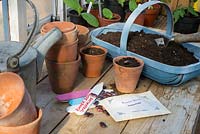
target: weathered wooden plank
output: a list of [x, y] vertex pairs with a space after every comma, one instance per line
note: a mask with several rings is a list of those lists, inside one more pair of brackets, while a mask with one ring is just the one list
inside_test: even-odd
[[[40, 82], [37, 86], [37, 103], [36, 101], [37, 106], [42, 108], [43, 110], [43, 119], [42, 119], [40, 132], [41, 134], [45, 134], [50, 133], [55, 126], [68, 114], [65, 110], [68, 103], [64, 103], [58, 102], [57, 101], [55, 98], [56, 94], [51, 90], [50, 84], [48, 78], [46, 78], [46, 79]], [[83, 76], [81, 72], [81, 67], [79, 72], [77, 80], [75, 83], [74, 90], [78, 90], [86, 88], [91, 88], [101, 77], [101, 76], [97, 78], [87, 78]], [[111, 62], [108, 60], [107, 60], [103, 70], [102, 76], [111, 66]]]
[[[65, 118], [61, 124], [52, 132], [55, 134], [64, 134], [68, 133], [79, 134], [109, 134], [114, 133], [119, 134], [127, 124], [127, 121], [119, 122], [115, 122], [111, 117], [101, 112], [99, 112], [95, 109], [90, 109], [89, 111], [93, 113], [94, 113], [94, 117], [90, 118], [82, 116], [78, 116], [74, 114], [71, 114]], [[152, 81], [146, 78], [141, 78], [137, 90], [136, 88], [136, 92], [142, 92], [147, 90]], [[100, 80], [105, 83], [104, 84], [108, 86], [113, 84], [114, 83], [113, 68]], [[101, 128], [99, 124], [101, 121], [106, 123], [108, 127], [106, 128]]]
[[193, 128], [195, 127], [196, 123], [195, 121], [198, 116], [198, 112], [200, 101], [199, 96], [200, 98], [200, 81], [196, 79], [193, 79], [193, 80], [182, 85], [178, 87], [173, 87], [161, 85], [154, 82], [149, 89], [150, 90], [151, 90], [156, 97], [160, 100], [162, 104], [166, 106], [172, 113], [168, 115], [153, 117], [146, 118], [134, 120], [130, 120], [123, 132], [123, 134], [132, 134], [133, 132], [136, 134], [142, 134], [147, 133], [158, 134], [162, 133], [163, 134], [189, 134], [193, 132]]

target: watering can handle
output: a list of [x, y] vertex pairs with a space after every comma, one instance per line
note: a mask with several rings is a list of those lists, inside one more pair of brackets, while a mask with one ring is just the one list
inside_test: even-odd
[[32, 2], [33, 1], [27, 0], [26, 0], [33, 10], [34, 14], [34, 23], [33, 28], [28, 36], [27, 40], [26, 40], [25, 44], [21, 50], [16, 54], [12, 56], [9, 57], [7, 61], [7, 67], [13, 70], [13, 69], [17, 69], [19, 66], [19, 59], [22, 55], [23, 56], [30, 46], [34, 36], [35, 36], [38, 25], [39, 19], [37, 10], [35, 6]]

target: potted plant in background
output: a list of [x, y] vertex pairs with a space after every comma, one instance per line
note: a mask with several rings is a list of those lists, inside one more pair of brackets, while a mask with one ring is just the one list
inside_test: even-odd
[[98, 27], [99, 25], [99, 23], [96, 17], [89, 13], [85, 12], [84, 11], [83, 7], [80, 5], [79, 0], [64, 0], [64, 2], [67, 6], [71, 8], [73, 10], [69, 11], [69, 13], [70, 21], [76, 24], [78, 24], [82, 25], [87, 26], [87, 23], [92, 26], [94, 27]]
[[[138, 7], [138, 2], [137, 4], [136, 0], [129, 0], [129, 8], [126, 12], [126, 18], [125, 16], [126, 20], [127, 20], [131, 13], [132, 12]], [[144, 23], [144, 15], [142, 12], [136, 19], [134, 22], [136, 24], [143, 25]]]
[[118, 56], [113, 59], [114, 71], [114, 77], [117, 90], [122, 93], [130, 93], [134, 92], [135, 89], [139, 80], [144, 64], [143, 60], [140, 59], [133, 56]]
[[116, 14], [117, 13], [112, 13], [112, 11], [111, 10], [107, 8], [103, 8], [103, 16], [102, 17], [98, 16], [100, 26], [106, 26], [113, 23], [119, 22], [121, 18], [120, 15]]
[[176, 8], [173, 12], [174, 24], [174, 32], [176, 32], [184, 34], [194, 33], [198, 31], [199, 24], [200, 22], [200, 13], [194, 10], [194, 8], [192, 6], [193, 2], [196, 2], [196, 0], [191, 0], [189, 6], [185, 7], [180, 7]]

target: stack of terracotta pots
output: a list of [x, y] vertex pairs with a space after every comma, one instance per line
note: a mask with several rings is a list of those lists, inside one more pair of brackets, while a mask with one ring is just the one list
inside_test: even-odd
[[[60, 40], [55, 44], [50, 49], [47, 53], [46, 58], [46, 63], [50, 82], [52, 89], [55, 93], [60, 94], [70, 92], [72, 91], [74, 83], [75, 83], [77, 76], [80, 62], [81, 58], [78, 52], [78, 43], [80, 43], [80, 42], [78, 38], [80, 34], [79, 35], [79, 30], [81, 26], [76, 26], [74, 23], [70, 22], [50, 22], [42, 26], [41, 30], [41, 34], [44, 34], [51, 30], [52, 28], [56, 27], [62, 31], [63, 35], [61, 40]], [[81, 38], [83, 40], [84, 36], [81, 36], [80, 40]], [[85, 43], [82, 41], [81, 43], [83, 44]]]
[[20, 76], [14, 73], [10, 72], [6, 72], [4, 73], [0, 73], [0, 88], [1, 86], [0, 95], [0, 133], [3, 134], [20, 134], [24, 133], [29, 134], [38, 134], [39, 132], [39, 128], [42, 115], [42, 111], [41, 109], [37, 109], [32, 101], [30, 96], [28, 92], [25, 88], [24, 82]]

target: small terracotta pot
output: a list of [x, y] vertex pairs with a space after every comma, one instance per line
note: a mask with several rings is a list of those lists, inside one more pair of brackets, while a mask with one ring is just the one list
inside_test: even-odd
[[[101, 75], [101, 71], [102, 71], [106, 56], [107, 52], [107, 49], [104, 48], [99, 46], [87, 46], [80, 49], [81, 59], [82, 57], [83, 72], [84, 76], [89, 77], [99, 77]], [[83, 49], [84, 50], [88, 48], [96, 48], [100, 49], [104, 51], [104, 53], [100, 55], [91, 55], [83, 53]]]
[[31, 122], [24, 125], [14, 126], [7, 126], [9, 127], [4, 126], [0, 126], [0, 133], [3, 134], [39, 134], [40, 124], [42, 117], [42, 110], [37, 108], [37, 116], [35, 120]]
[[102, 17], [101, 19], [99, 15], [98, 17], [100, 27], [101, 26], [106, 26], [113, 23], [119, 22], [121, 18], [120, 15], [113, 13], [114, 18], [110, 20]]
[[52, 29], [56, 27], [57, 28], [63, 33], [62, 39], [60, 41], [59, 39], [59, 44], [68, 43], [69, 43], [73, 42], [77, 40], [78, 33], [77, 28], [75, 24], [71, 22], [61, 22], [57, 21], [59, 22], [50, 22], [43, 25], [40, 31], [42, 35], [43, 35], [48, 32]]
[[153, 5], [153, 9], [146, 9], [144, 15], [144, 25], [149, 27], [153, 26], [155, 20], [158, 16], [160, 11], [160, 5], [156, 4], [157, 5]]
[[[143, 13], [141, 14], [135, 19], [134, 23], [140, 25], [144, 25], [144, 14]], [[127, 12], [125, 18], [127, 20], [131, 13], [132, 12]]]
[[46, 58], [53, 61], [61, 63], [75, 61], [77, 57], [77, 53], [78, 39], [76, 41], [71, 43], [59, 44], [60, 42], [57, 43], [50, 48], [46, 55]]
[[88, 40], [89, 29], [87, 27], [80, 25], [76, 25], [78, 30], [78, 41], [79, 39], [78, 46], [78, 50], [81, 50], [79, 49], [83, 47], [87, 44], [86, 43]]
[[0, 126], [14, 126], [23, 125], [29, 123], [33, 121], [37, 118], [37, 113], [34, 105], [28, 92], [25, 88], [24, 82], [20, 76], [14, 73], [10, 72], [3, 72], [5, 73], [0, 73]]
[[90, 12], [91, 14], [97, 18], [98, 18], [99, 14], [99, 10], [97, 9], [91, 9]]
[[49, 78], [52, 89], [56, 94], [61, 94], [71, 92], [73, 90], [73, 86], [76, 80], [80, 63], [81, 58], [80, 55], [79, 55], [77, 60], [71, 62], [59, 63], [49, 60], [47, 58], [45, 59], [47, 67], [48, 73]]
[[[142, 71], [144, 64], [144, 63], [141, 59], [131, 56], [118, 56], [113, 59], [114, 71], [114, 77], [116, 86], [118, 91], [122, 93], [133, 93], [136, 87]], [[125, 58], [126, 58], [129, 57], [136, 59], [140, 64], [140, 66], [136, 67], [125, 67], [120, 65], [115, 62], [118, 62], [120, 59]]]

